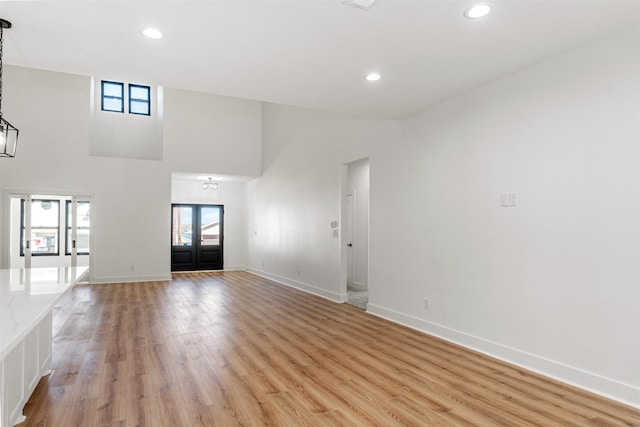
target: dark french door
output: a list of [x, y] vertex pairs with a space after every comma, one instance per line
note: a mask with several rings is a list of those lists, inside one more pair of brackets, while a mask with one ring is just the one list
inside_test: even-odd
[[219, 270], [223, 269], [223, 229], [224, 207], [220, 205], [176, 204], [172, 204], [172, 224], [171, 239], [172, 243], [171, 260], [171, 271]]

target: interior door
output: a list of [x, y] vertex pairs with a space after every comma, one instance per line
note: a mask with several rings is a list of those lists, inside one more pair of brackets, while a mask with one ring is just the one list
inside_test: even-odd
[[172, 204], [172, 240], [171, 271], [219, 270], [223, 268], [223, 231], [224, 207], [219, 205]]
[[352, 289], [353, 285], [353, 267], [354, 259], [353, 255], [354, 229], [354, 194], [353, 191], [346, 196], [346, 221], [345, 221], [347, 241], [347, 246], [346, 250], [347, 254], [347, 289]]

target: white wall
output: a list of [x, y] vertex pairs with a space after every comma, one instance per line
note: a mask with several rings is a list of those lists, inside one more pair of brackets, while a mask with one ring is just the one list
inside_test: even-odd
[[[163, 161], [88, 157], [89, 126], [88, 111], [90, 78], [5, 66], [3, 112], [21, 131], [17, 159], [3, 160], [0, 168], [2, 189], [36, 193], [93, 195], [94, 225], [92, 281], [139, 280], [169, 277], [171, 171], [210, 171], [247, 176], [260, 174], [260, 138], [264, 175], [246, 185], [244, 202], [247, 231], [247, 264], [251, 270], [338, 301], [344, 300], [341, 281], [341, 238], [333, 238], [330, 221], [340, 220], [344, 163], [370, 157], [370, 230], [369, 311], [447, 338], [614, 397], [640, 406], [640, 148], [640, 29], [635, 29], [581, 48], [448, 101], [402, 123], [358, 119], [337, 114], [266, 104], [261, 111], [258, 103], [165, 89]], [[519, 191], [520, 207], [500, 208], [500, 192]], [[423, 297], [431, 300], [431, 311], [423, 310]]]
[[[345, 164], [368, 156], [372, 148], [401, 137], [396, 123], [390, 122], [358, 119], [342, 115], [271, 104], [265, 104], [263, 108], [263, 176], [247, 184], [247, 232], [248, 238], [247, 263], [250, 270], [337, 301], [346, 301], [346, 284], [340, 281], [340, 258], [343, 247], [340, 236], [334, 238], [331, 221], [341, 221], [341, 178]], [[372, 165], [384, 159], [371, 158]]]
[[[339, 166], [357, 158], [370, 157], [370, 230], [369, 311], [640, 407], [640, 153], [640, 38], [637, 28], [585, 46], [458, 97], [401, 122], [402, 132], [391, 123], [369, 122], [327, 113], [265, 104], [263, 115], [263, 176], [247, 185], [248, 261], [251, 270], [335, 300], [340, 300], [339, 242], [331, 237], [329, 223], [339, 215]], [[520, 207], [500, 208], [500, 193], [519, 192]], [[431, 300], [431, 310], [424, 310], [424, 297]]]
[[[197, 97], [197, 103], [190, 103], [190, 96], [181, 97], [181, 92], [165, 88], [163, 142], [164, 160], [148, 160], [90, 156], [90, 116], [89, 112], [91, 81], [88, 77], [10, 66], [4, 66], [3, 112], [21, 132], [16, 159], [2, 160], [2, 184], [5, 195], [11, 192], [37, 194], [86, 194], [92, 196], [92, 247], [91, 282], [103, 282], [169, 279], [170, 275], [170, 231], [171, 171], [214, 170], [239, 175], [258, 175], [260, 171], [260, 150], [252, 151], [252, 147], [260, 146], [260, 104], [252, 101], [235, 102], [228, 98], [205, 95]], [[219, 108], [224, 110], [225, 123], [213, 127], [204, 121], [187, 120], [191, 115], [201, 117], [203, 108], [210, 112]], [[216, 144], [194, 144], [193, 135], [205, 135]], [[227, 159], [223, 154], [241, 148], [243, 152]], [[4, 226], [8, 208], [6, 204], [2, 212]], [[3, 230], [5, 245], [8, 232]], [[243, 128], [234, 127], [242, 122]]]
[[172, 178], [171, 203], [204, 204], [213, 204], [224, 205], [224, 237], [223, 256], [224, 270], [245, 269], [245, 255], [246, 243], [244, 203], [244, 184], [240, 182], [231, 182], [219, 181], [219, 186], [217, 190], [202, 190], [202, 181]]
[[164, 160], [173, 171], [210, 173], [214, 171], [218, 174], [249, 176], [259, 176], [261, 172], [261, 103], [253, 101], [180, 90], [165, 87], [164, 94], [165, 115], [164, 122]]
[[102, 80], [114, 80], [107, 77], [92, 79], [89, 110], [90, 120], [90, 154], [100, 156], [152, 160], [162, 160], [163, 98], [163, 87], [150, 86], [150, 115], [129, 114], [128, 84], [137, 84], [136, 82], [117, 81], [124, 84], [124, 113], [106, 111], [102, 111], [101, 99], [102, 93]]
[[[371, 305], [372, 311], [640, 406], [640, 84], [640, 29], [634, 29], [558, 57], [451, 100], [404, 121], [407, 131], [405, 173], [395, 168], [389, 171], [400, 176], [375, 186], [379, 200], [391, 201], [397, 212], [388, 216], [372, 215], [372, 230], [382, 230], [394, 221], [395, 234], [403, 235], [402, 241], [386, 240], [386, 245], [373, 245], [371, 256]], [[513, 209], [500, 207], [501, 192], [518, 192], [520, 205]], [[423, 298], [431, 299], [431, 311], [423, 309]], [[375, 203], [371, 211], [384, 209]]]
[[368, 281], [369, 213], [369, 161], [367, 158], [348, 164], [348, 192], [353, 194], [354, 200], [353, 249], [353, 284], [356, 289], [366, 290]]

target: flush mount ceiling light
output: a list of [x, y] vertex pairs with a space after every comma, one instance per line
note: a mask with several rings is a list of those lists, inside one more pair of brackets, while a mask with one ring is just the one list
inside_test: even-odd
[[202, 189], [205, 190], [217, 190], [218, 188], [218, 183], [215, 182], [214, 183], [212, 178], [207, 178], [209, 179], [202, 184]]
[[464, 15], [467, 18], [472, 19], [476, 19], [484, 17], [491, 12], [491, 5], [485, 3], [477, 4], [465, 10]]
[[143, 34], [147, 37], [153, 39], [159, 39], [163, 38], [163, 33], [158, 30], [154, 28], [147, 28], [142, 31]]
[[381, 80], [382, 76], [380, 74], [376, 73], [370, 73], [365, 76], [366, 81], [367, 80], [372, 82]]
[[357, 8], [366, 11], [372, 6], [375, 1], [376, 0], [346, 0], [344, 1], [343, 2], [343, 6], [344, 5]]
[[198, 176], [197, 178], [198, 180], [205, 179], [210, 179], [216, 181], [221, 181], [225, 179], [225, 178], [221, 176], [217, 176], [208, 175], [204, 176]]
[[12, 27], [12, 24], [8, 21], [0, 18], [0, 157], [15, 157], [19, 132], [18, 129], [5, 120], [2, 114], [1, 106], [2, 96], [2, 55], [3, 33], [5, 28], [8, 29]]

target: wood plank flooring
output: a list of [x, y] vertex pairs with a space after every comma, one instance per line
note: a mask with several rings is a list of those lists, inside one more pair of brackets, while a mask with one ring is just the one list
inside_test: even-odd
[[27, 421], [20, 426], [335, 426], [595, 426], [640, 425], [640, 411], [591, 394], [373, 316], [346, 304], [336, 304], [241, 271], [175, 275], [174, 281], [127, 284], [89, 285], [75, 287], [54, 311], [53, 374], [42, 379], [25, 409]]

